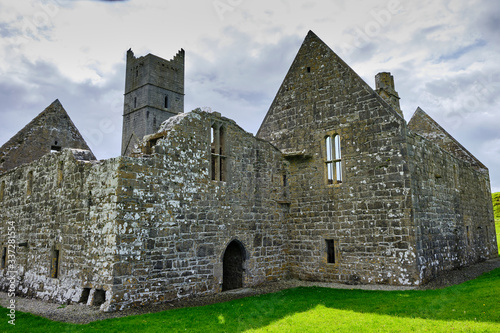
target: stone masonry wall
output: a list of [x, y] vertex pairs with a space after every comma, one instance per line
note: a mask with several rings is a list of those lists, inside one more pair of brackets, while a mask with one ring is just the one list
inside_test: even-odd
[[[17, 294], [63, 303], [81, 301], [93, 305], [93, 297], [96, 290], [105, 290], [108, 302], [102, 305], [102, 309], [107, 309], [113, 279], [112, 263], [115, 252], [115, 236], [110, 232], [116, 213], [116, 175], [117, 159], [100, 162], [92, 162], [77, 160], [91, 156], [91, 152], [66, 149], [61, 152], [48, 154], [36, 161], [14, 169], [0, 176], [3, 192], [0, 214], [1, 247], [4, 252], [8, 245], [8, 227], [14, 225], [16, 237], [16, 265], [9, 265], [2, 260], [0, 279], [0, 288], [8, 288], [9, 283], [7, 279], [13, 271], [18, 280]], [[52, 277], [52, 260], [56, 250], [59, 251], [57, 277]], [[88, 288], [87, 298], [84, 294], [84, 288]]]
[[[285, 191], [282, 182], [284, 171], [281, 153], [269, 144], [245, 132], [232, 121], [218, 115], [194, 111], [173, 117], [163, 124], [158, 134], [148, 137], [142, 148], [151, 151], [151, 155], [138, 154], [136, 158], [123, 158], [119, 171], [118, 206], [118, 259], [114, 267], [115, 279], [113, 305], [116, 310], [143, 304], [217, 292], [221, 290], [223, 275], [222, 261], [226, 247], [233, 240], [237, 240], [245, 248], [243, 287], [284, 277], [286, 269], [284, 252], [286, 227], [284, 221], [286, 206], [281, 203]], [[213, 181], [210, 176], [210, 129], [213, 122], [222, 125], [225, 133], [227, 176], [225, 181]]]
[[[269, 141], [283, 151], [290, 164], [290, 177], [289, 254], [288, 259], [292, 276], [308, 280], [337, 281], [352, 283], [382, 283], [402, 285], [419, 284], [416, 262], [415, 233], [411, 217], [410, 183], [405, 134], [407, 129], [404, 120], [364, 82], [332, 51], [311, 31], [306, 38], [281, 86], [257, 136]], [[328, 184], [326, 173], [326, 157], [325, 138], [336, 134], [340, 135], [341, 145], [343, 178], [341, 183]], [[334, 263], [327, 263], [327, 240], [333, 240], [336, 259]]]
[[412, 182], [413, 214], [417, 230], [417, 250], [420, 278], [423, 283], [436, 277], [440, 272], [453, 269], [497, 256], [495, 230], [488, 175], [487, 171], [478, 171], [467, 161], [459, 159], [418, 135], [410, 133], [408, 137], [411, 166]]

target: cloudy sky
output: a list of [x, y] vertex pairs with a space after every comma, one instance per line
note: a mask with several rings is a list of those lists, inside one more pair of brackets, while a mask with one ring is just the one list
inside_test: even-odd
[[53, 101], [59, 99], [99, 159], [119, 156], [120, 150], [126, 49], [132, 48], [136, 56], [151, 53], [170, 60], [181, 47], [186, 50], [186, 111], [199, 107], [209, 107], [234, 120], [248, 132], [256, 132], [308, 30], [312, 30], [355, 70], [370, 86], [374, 87], [374, 75], [381, 71], [390, 71], [395, 77], [396, 88], [401, 98], [401, 106], [408, 121], [418, 105], [436, 120], [489, 168], [493, 191], [500, 191], [500, 2], [493, 0], [427, 0], [413, 1], [381, 0], [331, 1], [265, 0], [131, 0], [127, 1], [67, 0], [1, 0], [0, 12], [0, 145], [4, 143]]

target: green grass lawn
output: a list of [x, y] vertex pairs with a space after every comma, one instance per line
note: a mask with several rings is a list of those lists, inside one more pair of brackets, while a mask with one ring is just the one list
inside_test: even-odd
[[[104, 320], [84, 325], [69, 324], [52, 321], [26, 313], [16, 312], [16, 327], [8, 324], [7, 309], [0, 307], [0, 331], [39, 332], [89, 332], [104, 331], [108, 333], [119, 332], [293, 332], [500, 332], [500, 268], [476, 279], [460, 285], [438, 290], [394, 292], [332, 289], [315, 287], [290, 289], [276, 293], [246, 298], [229, 302], [193, 308], [177, 309], [158, 313]], [[497, 238], [500, 239], [500, 193], [493, 193]]]
[[[460, 285], [438, 290], [416, 291], [371, 291], [334, 289], [314, 287], [301, 287], [270, 294], [245, 298], [228, 302], [200, 307], [177, 309], [158, 313], [104, 320], [84, 325], [78, 325], [55, 322], [29, 314], [17, 313], [15, 330], [21, 332], [87, 332], [104, 331], [108, 333], [115, 332], [334, 332], [492, 332], [500, 332], [500, 268], [476, 279]], [[0, 307], [0, 332], [13, 330], [7, 322], [6, 309]]]

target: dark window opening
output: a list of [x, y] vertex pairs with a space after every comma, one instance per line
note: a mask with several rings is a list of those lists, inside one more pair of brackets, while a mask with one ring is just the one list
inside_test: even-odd
[[56, 185], [57, 187], [61, 187], [63, 180], [64, 162], [60, 161], [58, 164], [57, 173]]
[[137, 106], [137, 97], [134, 97], [134, 108], [138, 107]]
[[226, 174], [227, 170], [226, 167], [227, 163], [226, 158], [225, 135], [225, 129], [220, 125], [214, 124], [211, 128], [211, 179], [218, 181], [226, 181]]
[[164, 101], [164, 108], [169, 108], [169, 101], [168, 96], [165, 96]]
[[307, 72], [310, 73], [311, 71], [311, 67], [307, 67]]
[[6, 268], [7, 249], [7, 247], [3, 247], [1, 261], [1, 267], [2, 269]]
[[51, 269], [50, 274], [51, 278], [58, 278], [59, 276], [59, 250], [53, 250], [52, 254], [51, 263]]
[[336, 263], [335, 250], [335, 241], [332, 239], [326, 239], [327, 255], [327, 263]]
[[1, 181], [3, 182], [0, 185], [0, 202], [3, 201], [4, 197], [5, 185], [5, 181]]
[[79, 302], [80, 303], [86, 304], [88, 301], [90, 293], [90, 288], [83, 288]]
[[139, 74], [137, 69], [136, 72], [136, 77], [138, 77], [138, 73]]
[[29, 171], [27, 178], [27, 195], [31, 195], [32, 194], [33, 178], [33, 171]]
[[282, 186], [286, 187], [287, 185], [287, 177], [285, 173], [282, 178]]
[[106, 298], [106, 294], [105, 290], [100, 289], [96, 289], [94, 293], [93, 301], [93, 305], [95, 306], [99, 306], [103, 304], [105, 302]]
[[57, 152], [61, 151], [61, 146], [53, 145], [51, 147], [51, 153]]
[[470, 227], [468, 226], [466, 226], [466, 245], [469, 246], [471, 244], [470, 239]]

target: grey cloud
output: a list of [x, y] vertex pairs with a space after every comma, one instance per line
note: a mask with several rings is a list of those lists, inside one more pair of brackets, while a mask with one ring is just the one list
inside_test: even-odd
[[479, 8], [483, 8], [479, 12], [477, 19], [474, 24], [486, 38], [498, 44], [500, 41], [500, 3], [497, 1], [487, 1]]
[[19, 32], [12, 28], [10, 24], [4, 23], [0, 23], [0, 37], [7, 38], [11, 37], [16, 36]]
[[478, 39], [480, 40], [477, 40], [473, 43], [462, 47], [458, 47], [454, 49], [450, 52], [446, 54], [441, 55], [437, 60], [438, 62], [445, 61], [452, 59], [456, 59], [462, 56], [467, 53], [487, 45], [486, 41], [482, 39]]
[[[21, 65], [25, 74], [17, 77], [1, 77], [0, 82], [0, 97], [3, 101], [0, 111], [0, 143], [5, 142], [56, 99], [60, 100], [75, 124], [79, 129], [98, 158], [118, 156], [120, 151], [121, 115], [123, 100], [124, 64], [117, 65], [114, 74], [105, 79], [104, 84], [96, 85], [88, 81], [80, 83], [73, 82], [68, 79], [57, 69], [56, 65], [48, 62], [40, 61], [33, 63], [21, 59]], [[12, 82], [24, 82], [15, 84]]]
[[[281, 38], [276, 44], [264, 44], [254, 40], [247, 35], [235, 29], [227, 29], [225, 37], [230, 39], [230, 43], [223, 47], [219, 47], [214, 61], [210, 61], [202, 54], [187, 54], [189, 64], [186, 75], [186, 99], [190, 104], [210, 106], [237, 120], [242, 119], [247, 122], [249, 116], [236, 111], [243, 108], [248, 112], [254, 113], [252, 124], [240, 124], [247, 130], [254, 130], [258, 127], [281, 83], [303, 39], [294, 35]], [[231, 109], [223, 110], [219, 106], [224, 106]], [[211, 42], [207, 40], [207, 48]]]

